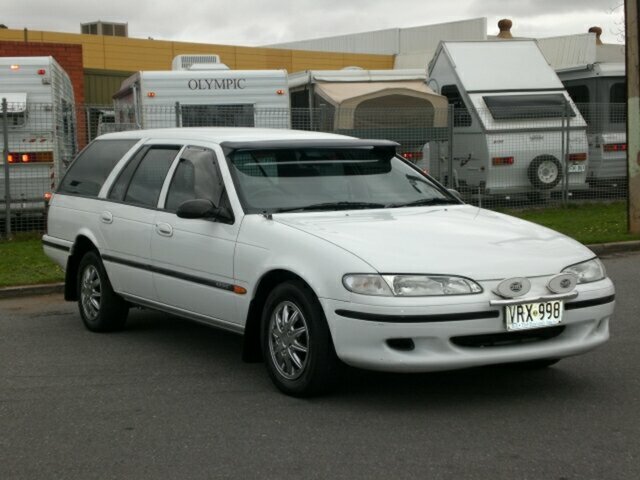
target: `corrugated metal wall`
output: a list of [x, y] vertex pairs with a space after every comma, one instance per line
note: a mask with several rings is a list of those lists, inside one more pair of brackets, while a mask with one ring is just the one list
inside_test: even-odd
[[133, 72], [114, 71], [90, 69], [85, 69], [84, 74], [85, 96], [85, 103], [88, 105], [112, 105], [112, 95], [118, 91], [123, 80], [130, 76]]
[[550, 65], [555, 69], [580, 65], [586, 65], [596, 62], [596, 47], [595, 34], [591, 33], [586, 34], [572, 35], [538, 39], [538, 44]]
[[[85, 68], [118, 71], [157, 70], [169, 70], [174, 57], [180, 54], [195, 54], [200, 53], [219, 54], [223, 63], [234, 69], [285, 69], [290, 72], [308, 69], [340, 69], [347, 66], [356, 65], [366, 69], [393, 69], [393, 56], [385, 55], [306, 51], [248, 47], [142, 39], [37, 31], [28, 31], [26, 35], [29, 42], [81, 44], [83, 48], [83, 60]], [[24, 40], [25, 32], [21, 30], [0, 29], [0, 40]]]

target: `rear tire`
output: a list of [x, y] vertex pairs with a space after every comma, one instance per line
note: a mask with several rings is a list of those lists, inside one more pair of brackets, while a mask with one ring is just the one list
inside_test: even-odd
[[335, 352], [330, 332], [322, 308], [313, 292], [301, 281], [291, 280], [276, 286], [267, 298], [262, 315], [261, 328], [261, 342], [267, 370], [275, 386], [285, 394], [298, 397], [307, 397], [326, 393], [334, 387], [337, 379], [340, 363]]
[[129, 307], [125, 300], [116, 294], [113, 290], [101, 260], [97, 252], [89, 251], [82, 257], [78, 269], [77, 281], [78, 303], [80, 314], [84, 324], [88, 330], [95, 332], [105, 332], [123, 329], [127, 319]]

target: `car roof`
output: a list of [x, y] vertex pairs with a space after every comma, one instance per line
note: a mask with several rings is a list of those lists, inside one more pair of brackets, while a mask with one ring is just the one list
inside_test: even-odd
[[190, 127], [186, 128], [170, 128], [126, 131], [106, 134], [97, 138], [102, 139], [132, 139], [195, 140], [207, 141], [215, 143], [232, 142], [266, 141], [271, 140], [328, 140], [351, 139], [352, 137], [327, 133], [282, 129], [254, 128], [224, 127]]

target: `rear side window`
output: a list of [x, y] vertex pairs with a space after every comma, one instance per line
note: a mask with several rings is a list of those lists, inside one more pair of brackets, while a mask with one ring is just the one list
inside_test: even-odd
[[153, 148], [149, 150], [139, 164], [132, 176], [131, 181], [124, 197], [124, 202], [147, 207], [156, 207], [162, 186], [169, 169], [180, 149], [178, 146], [167, 148]]
[[129, 139], [125, 140], [96, 140], [86, 147], [71, 165], [58, 188], [58, 192], [88, 196], [97, 196], [103, 184], [113, 168], [123, 156], [127, 152], [137, 143], [138, 139]]

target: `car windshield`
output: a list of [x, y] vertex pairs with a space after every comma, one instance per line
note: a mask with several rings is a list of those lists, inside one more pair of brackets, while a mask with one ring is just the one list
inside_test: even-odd
[[261, 149], [244, 149], [231, 152], [228, 156], [230, 167], [239, 196], [246, 213], [273, 213], [293, 211], [312, 211], [381, 208], [397, 208], [408, 206], [454, 204], [461, 203], [448, 192], [435, 184], [431, 180], [396, 156], [388, 149], [371, 147], [345, 148], [322, 148]]

